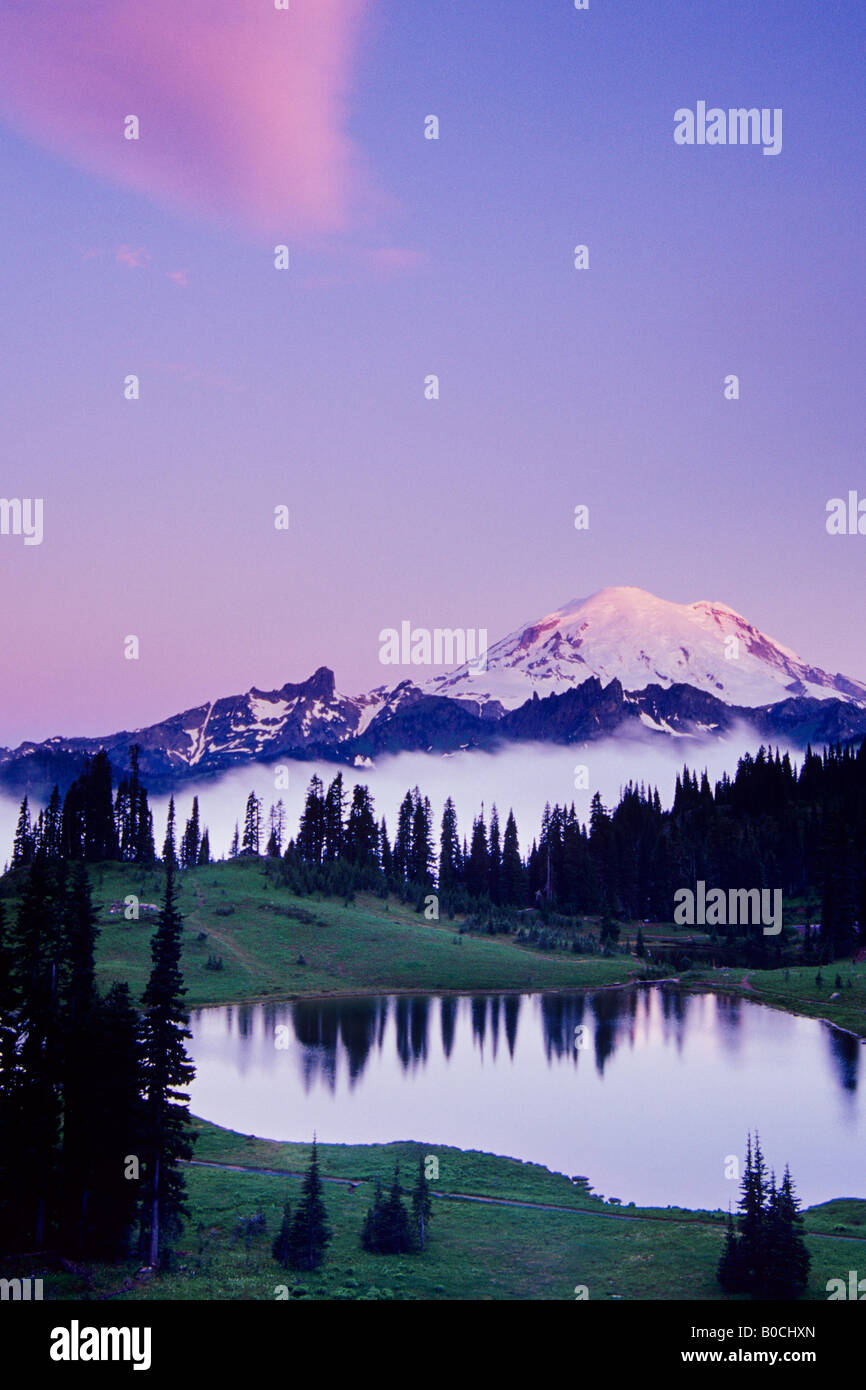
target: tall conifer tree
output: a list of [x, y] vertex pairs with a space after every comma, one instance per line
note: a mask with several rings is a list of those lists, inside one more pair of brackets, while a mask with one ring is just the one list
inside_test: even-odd
[[442, 815], [440, 835], [440, 848], [437, 885], [440, 894], [447, 896], [454, 892], [460, 878], [460, 848], [456, 812], [453, 800], [449, 795], [445, 802]]
[[513, 811], [509, 810], [503, 841], [502, 865], [500, 878], [502, 902], [510, 906], [524, 906], [526, 897], [525, 874], [519, 851], [518, 832]]
[[175, 807], [173, 794], [169, 800], [167, 819], [166, 832], [163, 846], [162, 859], [167, 870], [171, 871], [175, 869], [178, 863], [176, 850], [175, 831]]
[[142, 1027], [143, 1123], [143, 1166], [145, 1174], [141, 1211], [141, 1249], [152, 1268], [158, 1265], [161, 1252], [180, 1227], [182, 1217], [186, 1215], [184, 1178], [179, 1161], [191, 1158], [193, 1141], [189, 1129], [188, 1095], [183, 1090], [196, 1074], [187, 1054], [185, 1043], [191, 1035], [182, 1001], [185, 993], [180, 965], [183, 921], [177, 907], [173, 868], [168, 866], [164, 902], [152, 944], [152, 969], [143, 1000], [146, 1011]]
[[52, 865], [40, 854], [31, 865], [19, 908], [15, 943], [15, 985], [19, 1003], [16, 1016], [18, 1064], [10, 1102], [14, 1139], [11, 1188], [17, 1193], [17, 1224], [25, 1239], [40, 1249], [52, 1231], [55, 1212], [53, 1197], [56, 1192], [60, 1157], [63, 1067], [61, 1003], [66, 974], [63, 925], [65, 886], [65, 865]]
[[318, 1167], [317, 1143], [314, 1137], [309, 1168], [304, 1180], [301, 1199], [291, 1225], [288, 1254], [291, 1267], [310, 1271], [319, 1267], [324, 1259], [325, 1250], [332, 1236], [322, 1195], [322, 1185]]

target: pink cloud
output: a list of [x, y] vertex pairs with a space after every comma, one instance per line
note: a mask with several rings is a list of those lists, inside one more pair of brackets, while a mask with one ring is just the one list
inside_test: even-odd
[[410, 248], [397, 246], [374, 248], [353, 246], [340, 248], [333, 246], [327, 249], [335, 257], [339, 254], [340, 266], [338, 270], [315, 271], [301, 274], [300, 282], [306, 289], [326, 289], [341, 288], [369, 279], [371, 272], [378, 280], [385, 280], [425, 268], [431, 263], [428, 253]]
[[375, 268], [387, 272], [413, 270], [427, 265], [429, 259], [427, 253], [399, 246], [392, 246], [372, 250], [367, 253], [368, 262]]
[[124, 265], [130, 268], [140, 268], [149, 264], [151, 257], [149, 252], [144, 248], [135, 248], [123, 246], [116, 251], [115, 260], [117, 264]]
[[178, 270], [165, 272], [166, 276], [176, 284], [181, 287], [185, 288], [189, 285], [188, 273], [184, 270]]
[[[35, 6], [4, 13], [0, 73], [0, 115], [21, 132], [102, 179], [135, 190], [163, 206], [228, 223], [257, 236], [287, 237], [344, 233], [384, 204], [347, 129], [347, 107], [361, 27], [376, 0], [292, 0], [290, 11], [278, 11], [267, 1], [225, 0], [148, 0], [147, 5], [118, 5], [116, 0], [90, 0], [89, 5]], [[124, 139], [124, 118], [133, 113], [140, 119], [140, 139]]]

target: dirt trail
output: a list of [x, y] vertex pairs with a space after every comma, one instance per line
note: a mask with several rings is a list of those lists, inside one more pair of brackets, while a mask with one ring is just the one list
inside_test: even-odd
[[[448, 1200], [540, 1211], [558, 1212], [579, 1216], [597, 1217], [628, 1222], [666, 1223], [673, 1222], [722, 1230], [722, 1222], [660, 1216], [630, 1215], [624, 1213], [594, 1210], [461, 1193], [439, 1193], [431, 1191], [431, 1196], [439, 1200]], [[187, 1166], [194, 1166], [266, 1176], [303, 1178], [305, 1173], [292, 1170], [276, 1170], [202, 1160], [190, 1160]], [[859, 1243], [866, 1241], [866, 1234], [861, 1237], [821, 1232], [806, 1232], [810, 1237], [853, 1241]], [[322, 1181], [354, 1189], [368, 1180], [336, 1178], [321, 1175]]]
[[199, 918], [199, 912], [207, 909], [204, 895], [200, 886], [196, 881], [193, 885], [198, 905], [188, 915], [188, 924], [202, 930], [206, 927], [208, 938], [213, 938], [214, 942], [227, 952], [234, 956], [237, 961], [248, 973], [251, 979], [255, 977], [256, 971], [256, 963], [234, 938], [230, 939], [223, 935], [219, 927], [214, 927], [212, 920], [206, 924]]

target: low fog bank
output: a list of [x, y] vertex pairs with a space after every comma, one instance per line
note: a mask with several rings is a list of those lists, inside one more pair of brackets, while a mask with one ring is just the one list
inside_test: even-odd
[[[523, 855], [538, 835], [545, 802], [574, 803], [580, 821], [588, 821], [591, 796], [598, 790], [606, 807], [616, 806], [622, 788], [630, 781], [657, 787], [663, 806], [671, 806], [677, 774], [685, 764], [699, 775], [706, 768], [712, 785], [727, 771], [732, 776], [742, 755], [761, 746], [753, 731], [743, 727], [724, 740], [700, 744], [688, 738], [606, 739], [586, 745], [519, 744], [494, 753], [469, 751], [452, 754], [406, 753], [380, 758], [374, 767], [343, 767], [330, 763], [286, 761], [278, 764], [249, 764], [215, 779], [184, 783], [174, 794], [178, 837], [189, 815], [194, 794], [199, 797], [201, 823], [209, 828], [212, 856], [228, 855], [236, 821], [242, 830], [246, 798], [253, 789], [262, 800], [265, 849], [269, 806], [281, 798], [286, 810], [286, 838], [295, 836], [309, 781], [316, 773], [326, 786], [341, 769], [348, 794], [356, 783], [368, 785], [373, 796], [377, 820], [385, 815], [392, 844], [399, 805], [407, 789], [416, 786], [432, 801], [438, 850], [438, 828], [445, 799], [450, 794], [456, 806], [460, 837], [470, 839], [472, 822], [483, 802], [486, 822], [495, 803], [503, 830], [509, 808], [514, 810]], [[0, 800], [0, 861], [9, 860], [20, 802], [3, 796]], [[161, 852], [167, 813], [168, 795], [151, 796], [157, 852]], [[288, 769], [288, 787], [277, 786], [280, 767]], [[802, 761], [801, 751], [790, 748], [793, 761]], [[575, 770], [586, 767], [585, 779]], [[587, 788], [574, 785], [586, 779]]]

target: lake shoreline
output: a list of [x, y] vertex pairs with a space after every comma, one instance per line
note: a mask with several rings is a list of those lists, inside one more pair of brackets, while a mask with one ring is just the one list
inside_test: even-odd
[[[462, 1178], [444, 1182], [441, 1196], [487, 1199], [504, 1204], [533, 1196], [531, 1204], [541, 1209], [556, 1209], [580, 1214], [662, 1221], [704, 1220], [715, 1227], [726, 1223], [727, 1211], [722, 1207], [648, 1203], [603, 1197], [585, 1174], [577, 1181], [568, 1173], [535, 1160], [473, 1147], [463, 1148], [450, 1143], [405, 1138], [385, 1141], [353, 1142], [328, 1141], [317, 1143], [322, 1165], [322, 1177], [337, 1183], [373, 1183], [366, 1160], [375, 1155], [404, 1156], [404, 1151], [435, 1147], [444, 1163], [478, 1161], [479, 1167], [489, 1165], [497, 1171], [497, 1182], [490, 1186]], [[310, 1145], [308, 1140], [278, 1139], [246, 1134], [193, 1114], [193, 1123], [204, 1127], [191, 1166], [222, 1167], [246, 1174], [303, 1177]], [[801, 1208], [805, 1215], [842, 1202], [862, 1206], [864, 1231], [825, 1231], [840, 1239], [866, 1240], [866, 1197], [847, 1196], [824, 1199]], [[549, 1195], [553, 1202], [538, 1200]], [[251, 1156], [262, 1162], [249, 1163]]]
[[429, 996], [461, 998], [482, 996], [567, 995], [587, 993], [603, 993], [634, 988], [650, 988], [657, 985], [668, 985], [685, 993], [698, 994], [730, 995], [798, 1017], [824, 1023], [866, 1045], [866, 1020], [860, 1033], [830, 1018], [808, 1012], [791, 1004], [768, 998], [759, 990], [739, 983], [721, 984], [717, 982], [685, 981], [680, 977], [665, 977], [658, 979], [636, 979], [618, 982], [557, 985], [499, 987], [495, 986], [483, 987], [474, 986], [445, 988], [390, 986], [363, 989], [351, 988], [328, 991], [297, 991], [279, 995], [261, 994], [233, 998], [213, 1003], [190, 1005], [188, 1012], [197, 1013], [213, 1009], [267, 1004], [324, 1003], [347, 999], [366, 999], [388, 997], [418, 997]]
[[[44, 1258], [0, 1260], [0, 1274], [19, 1277], [23, 1270], [45, 1276], [45, 1299], [61, 1303], [83, 1297], [122, 1303], [158, 1300], [218, 1302], [226, 1298], [271, 1303], [285, 1283], [292, 1301], [368, 1300], [574, 1302], [576, 1283], [585, 1287], [592, 1301], [700, 1302], [710, 1309], [747, 1305], [722, 1291], [715, 1274], [724, 1243], [726, 1216], [720, 1209], [616, 1205], [545, 1166], [479, 1150], [439, 1146], [440, 1176], [430, 1184], [438, 1196], [426, 1252], [406, 1257], [385, 1257], [364, 1251], [359, 1239], [377, 1181], [389, 1186], [397, 1160], [410, 1188], [421, 1145], [411, 1142], [318, 1145], [320, 1172], [333, 1239], [322, 1267], [313, 1274], [285, 1273], [272, 1259], [271, 1242], [280, 1225], [284, 1201], [298, 1202], [309, 1161], [310, 1143], [269, 1141], [221, 1127], [195, 1116], [197, 1162], [182, 1165], [191, 1215], [170, 1270], [142, 1275], [140, 1261], [47, 1264]], [[806, 1239], [812, 1256], [809, 1287], [799, 1307], [826, 1300], [826, 1283], [860, 1259], [851, 1244], [866, 1246], [866, 1199], [839, 1198], [804, 1209]], [[238, 1219], [261, 1213], [268, 1229], [248, 1242], [238, 1237]]]
[[[660, 960], [654, 968], [669, 973], [644, 980], [645, 961], [633, 953], [589, 954], [538, 948], [515, 940], [512, 935], [462, 931], [460, 921], [425, 923], [411, 903], [360, 892], [352, 903], [315, 895], [299, 896], [269, 881], [260, 864], [234, 862], [190, 869], [180, 880], [180, 910], [185, 922], [183, 963], [187, 1009], [267, 1003], [328, 1002], [342, 997], [411, 996], [435, 993], [443, 997], [621, 991], [638, 984], [664, 983], [676, 989], [739, 995], [801, 1017], [818, 1018], [859, 1038], [866, 1038], [866, 961], [841, 963], [835, 968], [850, 974], [855, 986], [831, 1002], [814, 983], [816, 966], [792, 965], [787, 982], [782, 971], [697, 966], [688, 970]], [[150, 972], [150, 933], [103, 909], [96, 949], [98, 977], [102, 987], [124, 981], [140, 999]], [[122, 865], [103, 865], [94, 874], [96, 898], [119, 901], [134, 889], [142, 901], [158, 901], [159, 885], [153, 872]], [[630, 922], [623, 927], [630, 942], [640, 924]], [[830, 994], [833, 967], [827, 966], [826, 992]]]
[[655, 984], [676, 983], [673, 979], [653, 981], [630, 981], [605, 984], [583, 984], [499, 987], [494, 985], [438, 988], [424, 986], [420, 987], [386, 986], [365, 989], [351, 988], [331, 991], [295, 992], [283, 995], [258, 995], [190, 1006], [188, 1012], [200, 1012], [204, 1010], [252, 1005], [309, 1002], [331, 1002], [342, 999], [365, 999], [395, 996], [404, 997], [417, 997], [428, 996], [461, 998], [493, 995], [518, 996], [541, 994], [564, 994], [605, 992]]

